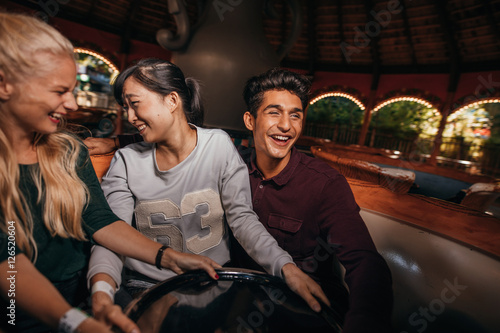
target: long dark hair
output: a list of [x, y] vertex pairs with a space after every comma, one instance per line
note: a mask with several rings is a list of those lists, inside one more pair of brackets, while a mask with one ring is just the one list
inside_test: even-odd
[[141, 60], [136, 64], [128, 68], [119, 74], [113, 86], [115, 98], [119, 105], [124, 106], [123, 95], [123, 87], [126, 80], [131, 76], [140, 83], [147, 89], [160, 95], [165, 96], [175, 91], [180, 96], [187, 121], [197, 126], [202, 126], [204, 117], [204, 109], [201, 98], [199, 82], [192, 78], [186, 78], [180, 68], [171, 62], [164, 60], [152, 58], [147, 58]]

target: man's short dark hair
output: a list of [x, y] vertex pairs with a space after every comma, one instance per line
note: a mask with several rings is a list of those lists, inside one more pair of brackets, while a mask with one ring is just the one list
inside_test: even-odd
[[248, 111], [255, 117], [257, 117], [257, 111], [262, 103], [264, 93], [268, 91], [275, 90], [280, 91], [285, 90], [297, 96], [301, 101], [304, 112], [309, 102], [309, 96], [311, 84], [307, 78], [299, 74], [287, 70], [276, 68], [274, 68], [264, 73], [249, 79], [246, 84], [244, 90], [243, 95]]

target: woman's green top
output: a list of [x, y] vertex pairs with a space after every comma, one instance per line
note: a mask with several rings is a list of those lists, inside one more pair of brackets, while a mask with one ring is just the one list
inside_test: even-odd
[[[81, 179], [87, 186], [89, 190], [89, 202], [82, 214], [82, 225], [88, 241], [79, 241], [69, 238], [63, 238], [58, 236], [52, 237], [42, 221], [44, 202], [37, 203], [38, 191], [32, 178], [30, 168], [39, 168], [38, 163], [30, 165], [20, 165], [20, 182], [19, 186], [26, 199], [32, 215], [34, 224], [34, 236], [38, 249], [38, 256], [35, 264], [36, 268], [52, 282], [60, 282], [71, 278], [88, 265], [92, 237], [94, 232], [120, 219], [111, 211], [111, 210], [103, 194], [91, 163], [87, 149], [82, 146], [77, 165], [77, 173]], [[15, 262], [12, 262], [13, 256], [22, 252], [15, 244], [16, 221], [7, 221], [8, 234], [0, 231], [0, 261], [9, 260], [9, 269], [17, 272]]]

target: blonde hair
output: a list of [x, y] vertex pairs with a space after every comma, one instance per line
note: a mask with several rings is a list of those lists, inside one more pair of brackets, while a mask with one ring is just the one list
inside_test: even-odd
[[[38, 190], [38, 202], [44, 202], [43, 211], [43, 222], [52, 236], [82, 240], [86, 239], [82, 226], [82, 213], [88, 201], [88, 188], [77, 175], [76, 166], [82, 143], [72, 135], [63, 131], [62, 126], [53, 134], [36, 134], [34, 140], [40, 168], [33, 168], [31, 175]], [[43, 66], [36, 61], [38, 55], [44, 53], [56, 56], [68, 56], [74, 59], [73, 47], [70, 41], [64, 37], [55, 29], [39, 19], [25, 15], [0, 12], [0, 69], [11, 82], [27, 81], [29, 76], [40, 74]], [[9, 221], [16, 221], [16, 245], [35, 261], [37, 256], [37, 247], [33, 235], [33, 221], [28, 204], [19, 187], [20, 175], [18, 162], [2, 123], [0, 126], [0, 199], [0, 229], [6, 233]], [[0, 112], [4, 111], [0, 100]]]
[[40, 71], [42, 67], [36, 60], [40, 54], [45, 53], [56, 55], [64, 55], [66, 54], [74, 59], [73, 46], [69, 40], [63, 36], [54, 28], [37, 18], [21, 14], [0, 12], [0, 42], [2, 46], [0, 53], [0, 69], [6, 74], [9, 79], [18, 81], [21, 77], [25, 79]]

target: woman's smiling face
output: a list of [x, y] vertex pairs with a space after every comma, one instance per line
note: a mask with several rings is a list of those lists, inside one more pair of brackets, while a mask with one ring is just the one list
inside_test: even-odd
[[8, 124], [10, 130], [14, 130], [18, 129], [28, 134], [35, 133], [47, 134], [55, 132], [61, 119], [69, 112], [74, 111], [78, 109], [73, 93], [76, 83], [76, 66], [75, 62], [71, 57], [65, 56], [57, 56], [50, 54], [40, 54], [38, 60], [42, 67], [40, 73], [36, 73], [29, 78], [11, 84], [12, 92], [10, 96], [2, 105], [3, 120]]
[[146, 142], [158, 142], [165, 139], [167, 133], [172, 124], [172, 115], [164, 97], [147, 89], [132, 76], [125, 81], [123, 88], [124, 106], [128, 113], [128, 121], [135, 126]]

